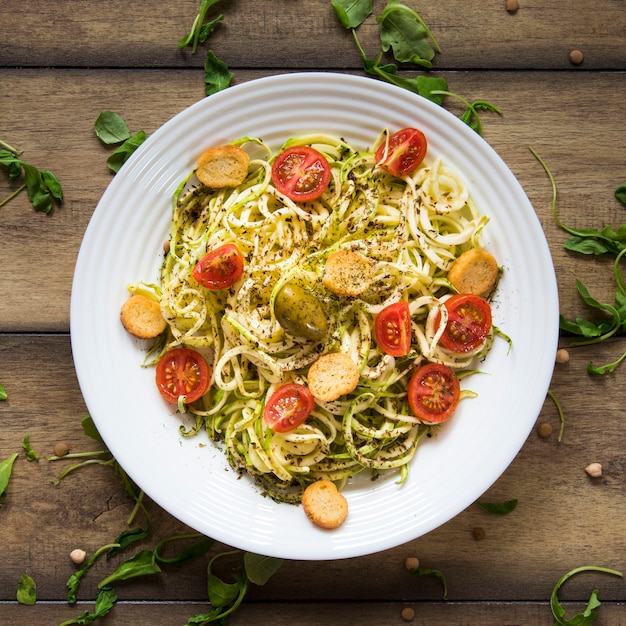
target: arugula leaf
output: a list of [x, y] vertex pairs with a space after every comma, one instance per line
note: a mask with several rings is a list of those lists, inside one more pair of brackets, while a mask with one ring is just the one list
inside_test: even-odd
[[223, 14], [205, 24], [206, 15], [210, 7], [216, 4], [220, 0], [202, 0], [199, 11], [195, 18], [190, 31], [184, 37], [179, 40], [178, 45], [181, 49], [191, 44], [192, 48], [192, 54], [196, 54], [198, 43], [203, 43], [208, 37], [214, 29], [218, 22], [223, 19]]
[[26, 454], [27, 461], [34, 461], [39, 459], [39, 456], [30, 444], [29, 439], [29, 435], [26, 435], [23, 440], [23, 448]]
[[11, 475], [13, 465], [15, 460], [18, 456], [18, 453], [14, 453], [1, 462], [0, 460], [0, 507], [4, 501], [6, 497], [6, 491]]
[[100, 443], [104, 443], [102, 438], [99, 433], [96, 427], [92, 417], [89, 415], [85, 415], [81, 421], [81, 425], [86, 436], [91, 438]]
[[208, 50], [207, 57], [204, 65], [205, 75], [204, 80], [206, 84], [205, 93], [207, 96], [215, 93], [228, 87], [234, 75], [228, 69], [226, 65], [216, 57], [212, 50]]
[[348, 29], [355, 28], [362, 24], [365, 20], [373, 11], [373, 0], [331, 0], [331, 4], [341, 24]]
[[[175, 564], [180, 564], [188, 562], [200, 557], [207, 553], [214, 543], [213, 539], [204, 536], [198, 533], [193, 534], [175, 535], [162, 540], [155, 548], [155, 557], [160, 563]], [[166, 544], [173, 541], [178, 541], [182, 539], [197, 539], [198, 540], [185, 547], [175, 557], [166, 557], [161, 554]]]
[[[62, 188], [56, 176], [48, 170], [40, 170], [20, 159], [17, 152], [12, 149], [0, 149], [0, 165], [7, 167], [9, 180], [14, 181], [23, 176], [23, 184], [12, 193], [0, 202], [0, 207], [7, 203], [25, 189], [31, 203], [35, 210], [50, 214], [54, 204], [61, 205], [63, 200], [63, 193]], [[4, 142], [0, 141], [0, 146], [11, 147]]]
[[117, 173], [122, 166], [130, 157], [141, 144], [145, 141], [147, 137], [144, 131], [142, 130], [127, 139], [124, 143], [111, 153], [107, 160], [107, 166], [112, 172]]
[[615, 191], [615, 196], [618, 200], [624, 204], [626, 204], [626, 182], [618, 186]]
[[441, 571], [434, 569], [417, 568], [409, 570], [410, 573], [415, 576], [434, 576], [439, 579], [443, 587], [443, 599], [447, 600], [448, 591], [447, 586], [447, 582], [445, 576]]
[[149, 574], [156, 574], [162, 572], [155, 558], [154, 551], [146, 549], [140, 551], [132, 557], [121, 563], [115, 571], [104, 579], [98, 584], [98, 588], [102, 589], [108, 586], [113, 582], [129, 579]]
[[493, 514], [502, 515], [507, 514], [514, 510], [518, 503], [518, 499], [510, 499], [512, 500], [505, 501], [501, 503], [490, 503], [479, 500], [476, 501], [476, 504], [481, 508], [488, 513]]
[[109, 145], [120, 143], [130, 138], [131, 134], [128, 125], [119, 114], [109, 111], [102, 111], [98, 116], [94, 124], [94, 129], [98, 137], [104, 144]]
[[8, 394], [4, 386], [0, 383], [0, 400], [8, 400]]
[[279, 570], [284, 560], [276, 558], [259, 555], [254, 553], [246, 552], [244, 555], [244, 564], [246, 575], [251, 582], [257, 585], [263, 585]]
[[555, 626], [587, 626], [595, 621], [598, 616], [596, 610], [601, 604], [598, 598], [599, 593], [597, 589], [592, 590], [587, 606], [584, 611], [569, 619], [565, 619], [565, 610], [560, 603], [558, 599], [558, 592], [564, 583], [573, 576], [581, 572], [590, 571], [596, 571], [622, 577], [622, 573], [618, 571], [606, 568], [591, 566], [583, 566], [572, 570], [565, 574], [555, 585], [552, 591], [550, 602], [552, 613], [556, 621]]
[[432, 61], [436, 52], [440, 52], [439, 46], [422, 18], [411, 8], [395, 0], [389, 0], [381, 15], [377, 19], [383, 51], [387, 52], [392, 48], [394, 57], [397, 61], [405, 63], [413, 63], [428, 68], [432, 67]]
[[16, 598], [19, 604], [28, 605], [34, 605], [36, 602], [36, 583], [31, 577], [24, 573], [20, 575], [17, 589]]
[[88, 611], [86, 611], [76, 618], [62, 623], [60, 626], [69, 626], [75, 624], [85, 625], [86, 624], [91, 624], [101, 617], [107, 615], [117, 600], [117, 597], [112, 587], [104, 587], [98, 591], [93, 614]]

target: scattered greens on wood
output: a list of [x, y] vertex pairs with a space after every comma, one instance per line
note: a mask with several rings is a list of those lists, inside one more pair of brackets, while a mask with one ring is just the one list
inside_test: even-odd
[[211, 6], [215, 5], [220, 0], [202, 0], [199, 11], [195, 18], [190, 31], [183, 38], [179, 40], [178, 44], [180, 48], [191, 46], [192, 48], [191, 53], [196, 54], [198, 43], [204, 43], [224, 16], [221, 14], [212, 20], [206, 21], [206, 15]]
[[7, 169], [9, 181], [23, 180], [22, 184], [8, 196], [0, 201], [0, 207], [9, 202], [25, 189], [31, 203], [36, 210], [46, 213], [50, 213], [54, 205], [62, 204], [63, 196], [62, 188], [57, 178], [51, 171], [38, 169], [34, 166], [20, 159], [20, 152], [0, 139], [0, 164]]
[[85, 624], [91, 624], [101, 617], [103, 617], [109, 613], [117, 600], [117, 597], [114, 591], [111, 587], [105, 587], [99, 590], [95, 603], [94, 612], [85, 611], [84, 613], [73, 619], [62, 623], [60, 626], [68, 626], [76, 624], [84, 625]]
[[399, 74], [398, 64], [382, 62], [383, 53], [390, 51], [398, 63], [419, 65], [427, 69], [432, 68], [432, 61], [440, 49], [433, 35], [419, 14], [409, 7], [395, 0], [389, 0], [383, 11], [377, 18], [382, 50], [376, 59], [369, 58], [360, 44], [356, 30], [373, 11], [371, 0], [332, 0], [332, 5], [341, 24], [347, 29], [351, 30], [356, 44], [363, 61], [364, 70], [368, 74], [422, 96], [439, 105], [443, 105], [446, 97], [453, 97], [464, 104], [467, 108], [459, 118], [478, 133], [482, 135], [482, 125], [479, 113], [485, 111], [501, 114], [500, 108], [484, 100], [470, 101], [449, 91], [447, 81], [442, 78], [420, 74], [411, 78]]
[[99, 139], [106, 145], [119, 145], [110, 155], [107, 159], [107, 166], [113, 173], [117, 173], [122, 166], [142, 143], [146, 140], [146, 133], [142, 130], [132, 135], [126, 123], [121, 116], [116, 113], [109, 111], [102, 111], [98, 116], [94, 124], [94, 130]]
[[560, 428], [558, 438], [558, 442], [561, 442], [562, 440], [564, 430], [565, 420], [564, 413], [561, 404], [554, 393], [550, 390], [548, 390], [547, 394], [553, 402], [557, 410], [559, 416], [560, 422]]
[[11, 475], [14, 462], [18, 456], [18, 453], [14, 453], [2, 461], [0, 461], [0, 507], [6, 498], [6, 491]]
[[557, 582], [552, 591], [550, 602], [551, 608], [555, 620], [555, 626], [587, 626], [593, 623], [597, 618], [597, 609], [601, 604], [598, 598], [599, 591], [595, 588], [591, 594], [587, 605], [584, 611], [568, 619], [565, 616], [565, 610], [560, 603], [558, 599], [558, 592], [564, 583], [573, 576], [579, 573], [587, 571], [593, 571], [600, 572], [622, 577], [622, 573], [618, 571], [606, 568], [591, 566], [583, 566], [572, 570], [567, 573]]
[[[618, 333], [626, 333], [626, 284], [620, 263], [626, 253], [626, 222], [616, 230], [608, 226], [601, 229], [575, 229], [568, 226], [561, 221], [556, 212], [557, 188], [553, 175], [545, 162], [534, 149], [530, 148], [531, 152], [541, 165], [550, 180], [552, 191], [551, 207], [554, 220], [560, 228], [572, 236], [563, 244], [566, 249], [579, 253], [591, 255], [616, 254], [613, 269], [616, 284], [616, 295], [613, 303], [603, 303], [594, 298], [582, 281], [576, 279], [576, 287], [581, 298], [586, 305], [600, 313], [599, 318], [589, 319], [579, 317], [572, 321], [560, 314], [560, 329], [583, 338], [570, 343], [574, 345], [588, 345], [601, 342]], [[615, 368], [626, 358], [626, 351], [613, 362], [599, 366], [589, 363], [587, 370], [590, 374], [602, 374], [614, 372]], [[626, 190], [626, 183], [619, 186], [615, 192], [616, 197], [622, 201], [622, 195]]]
[[28, 605], [34, 605], [36, 602], [36, 584], [33, 578], [24, 573], [20, 575], [17, 589], [16, 598], [19, 604]]
[[488, 513], [492, 514], [501, 515], [507, 514], [513, 511], [517, 506], [518, 502], [517, 498], [499, 503], [491, 503], [478, 500], [477, 499], [476, 503], [479, 507]]
[[0, 400], [8, 400], [8, 394], [4, 386], [0, 383]]
[[29, 435], [26, 435], [23, 440], [23, 448], [26, 454], [27, 461], [34, 461], [39, 459], [39, 455], [36, 452], [32, 447], [29, 440]]
[[447, 582], [444, 574], [440, 571], [436, 569], [426, 568], [417, 568], [415, 569], [410, 569], [409, 573], [415, 576], [433, 576], [437, 578], [441, 583], [443, 588], [443, 599], [447, 600], [448, 591], [447, 586]]
[[224, 63], [217, 58], [213, 52], [209, 49], [204, 66], [205, 74], [204, 78], [205, 84], [205, 95], [211, 95], [228, 87], [232, 81], [233, 75]]

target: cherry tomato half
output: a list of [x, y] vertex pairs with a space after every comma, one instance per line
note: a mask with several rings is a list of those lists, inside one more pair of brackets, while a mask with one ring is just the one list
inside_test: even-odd
[[446, 300], [445, 305], [448, 312], [448, 321], [445, 330], [440, 339], [440, 343], [451, 352], [458, 353], [464, 353], [472, 351], [481, 346], [487, 337], [491, 329], [492, 323], [491, 309], [489, 303], [480, 296], [465, 293], [455, 295]]
[[206, 254], [195, 266], [192, 273], [197, 282], [207, 288], [213, 290], [220, 290], [230, 287], [242, 277], [244, 266], [244, 258], [238, 247], [234, 243], [229, 243], [221, 246]]
[[374, 324], [374, 333], [377, 344], [386, 354], [396, 357], [406, 356], [410, 352], [411, 342], [411, 317], [408, 303], [405, 301], [400, 301], [387, 306], [376, 316]]
[[454, 412], [459, 402], [460, 396], [460, 383], [454, 372], [448, 367], [442, 364], [434, 363], [427, 363], [416, 370], [409, 382], [407, 396], [410, 408], [417, 418], [432, 423], [440, 423], [446, 421]]
[[185, 396], [186, 403], [190, 403], [200, 398], [208, 389], [210, 378], [210, 369], [204, 358], [197, 351], [187, 348], [174, 348], [164, 354], [158, 362], [156, 368], [156, 385], [163, 398], [170, 403], [177, 403], [179, 396]]
[[331, 176], [330, 166], [326, 158], [318, 151], [308, 146], [292, 146], [279, 154], [272, 165], [272, 177], [274, 184], [278, 190], [293, 201], [305, 202], [319, 198], [328, 186]]
[[414, 128], [405, 128], [392, 134], [389, 138], [388, 143], [384, 143], [379, 146], [376, 152], [375, 158], [377, 163], [394, 176], [401, 177], [414, 171], [421, 163], [424, 159], [427, 151], [427, 141], [425, 136], [422, 131]]
[[290, 431], [304, 422], [310, 414], [315, 404], [314, 397], [306, 386], [296, 383], [287, 383], [276, 390], [267, 401], [264, 408], [263, 418], [266, 424], [274, 431], [280, 433]]

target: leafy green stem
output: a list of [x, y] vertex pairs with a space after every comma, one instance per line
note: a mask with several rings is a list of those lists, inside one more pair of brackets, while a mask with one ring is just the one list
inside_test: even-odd
[[2, 140], [0, 138], [0, 147], [1, 147], [11, 152], [16, 156], [20, 156], [21, 152]]
[[557, 410], [559, 416], [560, 422], [560, 428], [558, 438], [558, 442], [561, 442], [564, 430], [565, 419], [564, 418], [564, 413], [561, 405], [555, 394], [550, 390], [548, 390], [547, 394], [553, 402]]
[[21, 186], [17, 188], [14, 192], [7, 196], [4, 200], [0, 201], [0, 208], [9, 202], [21, 192], [25, 189], [26, 189], [26, 184], [22, 184]]

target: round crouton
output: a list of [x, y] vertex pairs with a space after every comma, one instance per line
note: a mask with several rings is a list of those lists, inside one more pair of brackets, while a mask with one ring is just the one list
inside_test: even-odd
[[237, 146], [228, 145], [206, 150], [199, 158], [196, 171], [197, 178], [206, 186], [214, 189], [228, 187], [235, 187], [243, 182], [248, 174], [249, 156], [244, 150]]
[[355, 297], [366, 291], [370, 286], [372, 279], [372, 262], [361, 254], [347, 250], [340, 250], [330, 254], [326, 262], [322, 281], [325, 287], [337, 295]]
[[356, 388], [359, 378], [359, 371], [353, 360], [345, 353], [338, 352], [323, 355], [309, 367], [307, 383], [310, 391], [315, 398], [322, 401], [333, 401], [343, 395], [351, 392]]
[[348, 514], [348, 504], [346, 498], [337, 489], [336, 485], [332, 482], [325, 479], [321, 479], [310, 485], [304, 491], [302, 502], [304, 510], [308, 518], [316, 525], [326, 529], [334, 529], [340, 526], [345, 520]]
[[166, 327], [166, 322], [161, 313], [160, 305], [156, 302], [140, 294], [134, 294], [122, 305], [120, 316], [121, 321], [126, 330], [138, 338], [148, 339], [156, 337], [164, 331]]
[[453, 263], [448, 273], [449, 280], [459, 293], [470, 293], [486, 298], [491, 294], [498, 280], [499, 272], [497, 261], [488, 251], [478, 248], [473, 248], [462, 253]]

